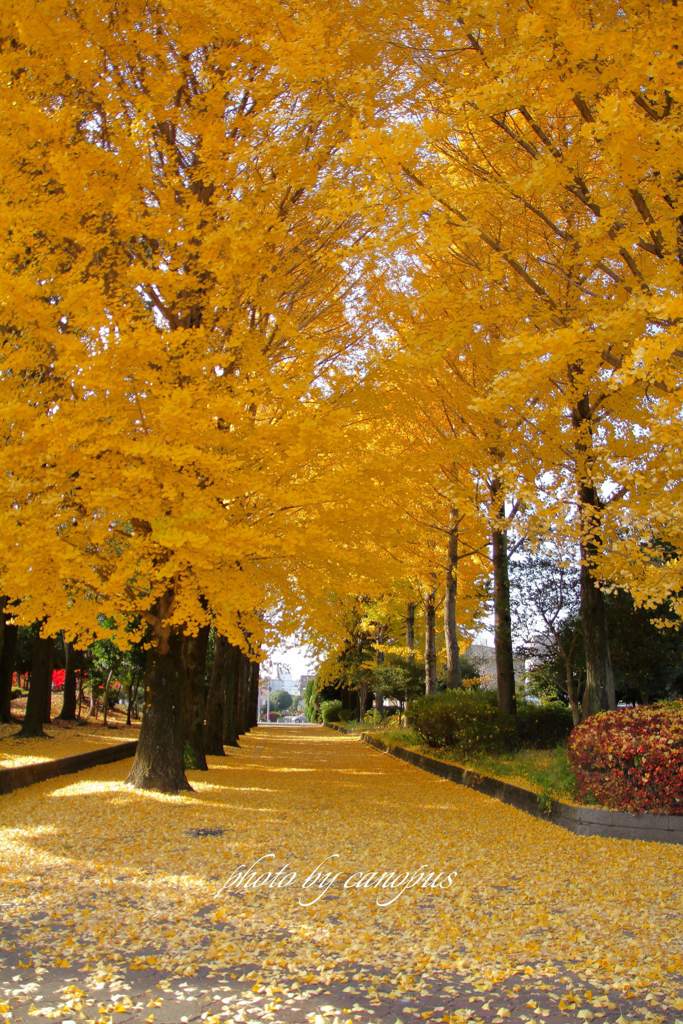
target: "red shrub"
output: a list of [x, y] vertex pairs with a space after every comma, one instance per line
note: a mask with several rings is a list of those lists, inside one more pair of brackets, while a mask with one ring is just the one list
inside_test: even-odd
[[593, 715], [571, 732], [568, 746], [569, 758], [576, 775], [579, 796], [592, 798], [604, 805], [615, 809], [637, 812], [652, 811], [671, 814], [683, 814], [683, 700], [644, 707], [622, 709]]

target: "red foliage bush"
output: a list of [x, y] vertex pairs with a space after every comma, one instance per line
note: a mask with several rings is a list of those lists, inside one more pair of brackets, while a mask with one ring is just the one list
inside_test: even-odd
[[636, 812], [651, 811], [672, 814], [683, 814], [683, 700], [606, 712], [592, 716], [572, 731], [568, 746], [569, 757], [576, 776], [579, 796], [592, 799], [614, 809]]

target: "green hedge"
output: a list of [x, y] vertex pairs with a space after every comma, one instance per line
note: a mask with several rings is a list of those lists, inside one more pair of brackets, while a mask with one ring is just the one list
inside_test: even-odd
[[517, 710], [516, 725], [519, 746], [527, 748], [552, 748], [566, 741], [572, 729], [573, 723], [570, 709], [560, 704], [538, 705], [520, 703]]
[[485, 752], [495, 753], [522, 747], [551, 748], [564, 741], [570, 732], [572, 724], [570, 712], [561, 706], [540, 706], [520, 704], [517, 716], [509, 716], [499, 711], [494, 692], [455, 689], [420, 698], [409, 705], [407, 716], [409, 723], [428, 746], [453, 748], [464, 756]]
[[407, 719], [421, 738], [430, 746], [455, 748], [465, 755], [482, 751], [497, 751], [507, 749], [515, 743], [514, 721], [500, 711], [489, 693], [460, 689], [441, 692], [415, 700], [409, 705]]
[[327, 700], [320, 703], [320, 714], [323, 724], [340, 721], [342, 709], [342, 700]]

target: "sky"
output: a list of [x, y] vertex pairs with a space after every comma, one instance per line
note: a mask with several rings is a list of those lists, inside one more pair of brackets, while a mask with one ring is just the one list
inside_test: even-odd
[[270, 671], [275, 675], [275, 666], [279, 664], [287, 666], [290, 675], [295, 681], [303, 675], [312, 674], [315, 669], [316, 659], [309, 647], [292, 642], [280, 645], [269, 653], [265, 667], [266, 672]]
[[[312, 674], [316, 666], [316, 657], [308, 646], [291, 642], [282, 644], [269, 653], [265, 666], [265, 671], [275, 675], [275, 666], [279, 664], [286, 666], [292, 679], [297, 680], [303, 675]], [[493, 646], [493, 634], [491, 629], [482, 629], [475, 637], [475, 643]]]

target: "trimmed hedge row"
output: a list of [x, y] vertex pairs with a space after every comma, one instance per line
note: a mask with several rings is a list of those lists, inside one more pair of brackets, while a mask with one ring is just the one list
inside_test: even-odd
[[322, 701], [320, 705], [320, 716], [323, 724], [328, 724], [331, 722], [337, 722], [341, 720], [342, 705], [342, 701], [337, 699]]
[[673, 815], [683, 814], [683, 700], [644, 707], [628, 708], [601, 713], [591, 717], [573, 730], [568, 747], [570, 762], [575, 773], [579, 795], [618, 810], [639, 812], [652, 810]]
[[568, 709], [558, 706], [519, 705], [516, 717], [508, 716], [498, 709], [495, 694], [489, 691], [454, 689], [417, 699], [410, 704], [408, 710], [408, 722], [429, 746], [454, 748], [464, 755], [486, 752], [495, 753], [522, 747], [553, 747], [565, 740], [571, 730], [572, 722]]

